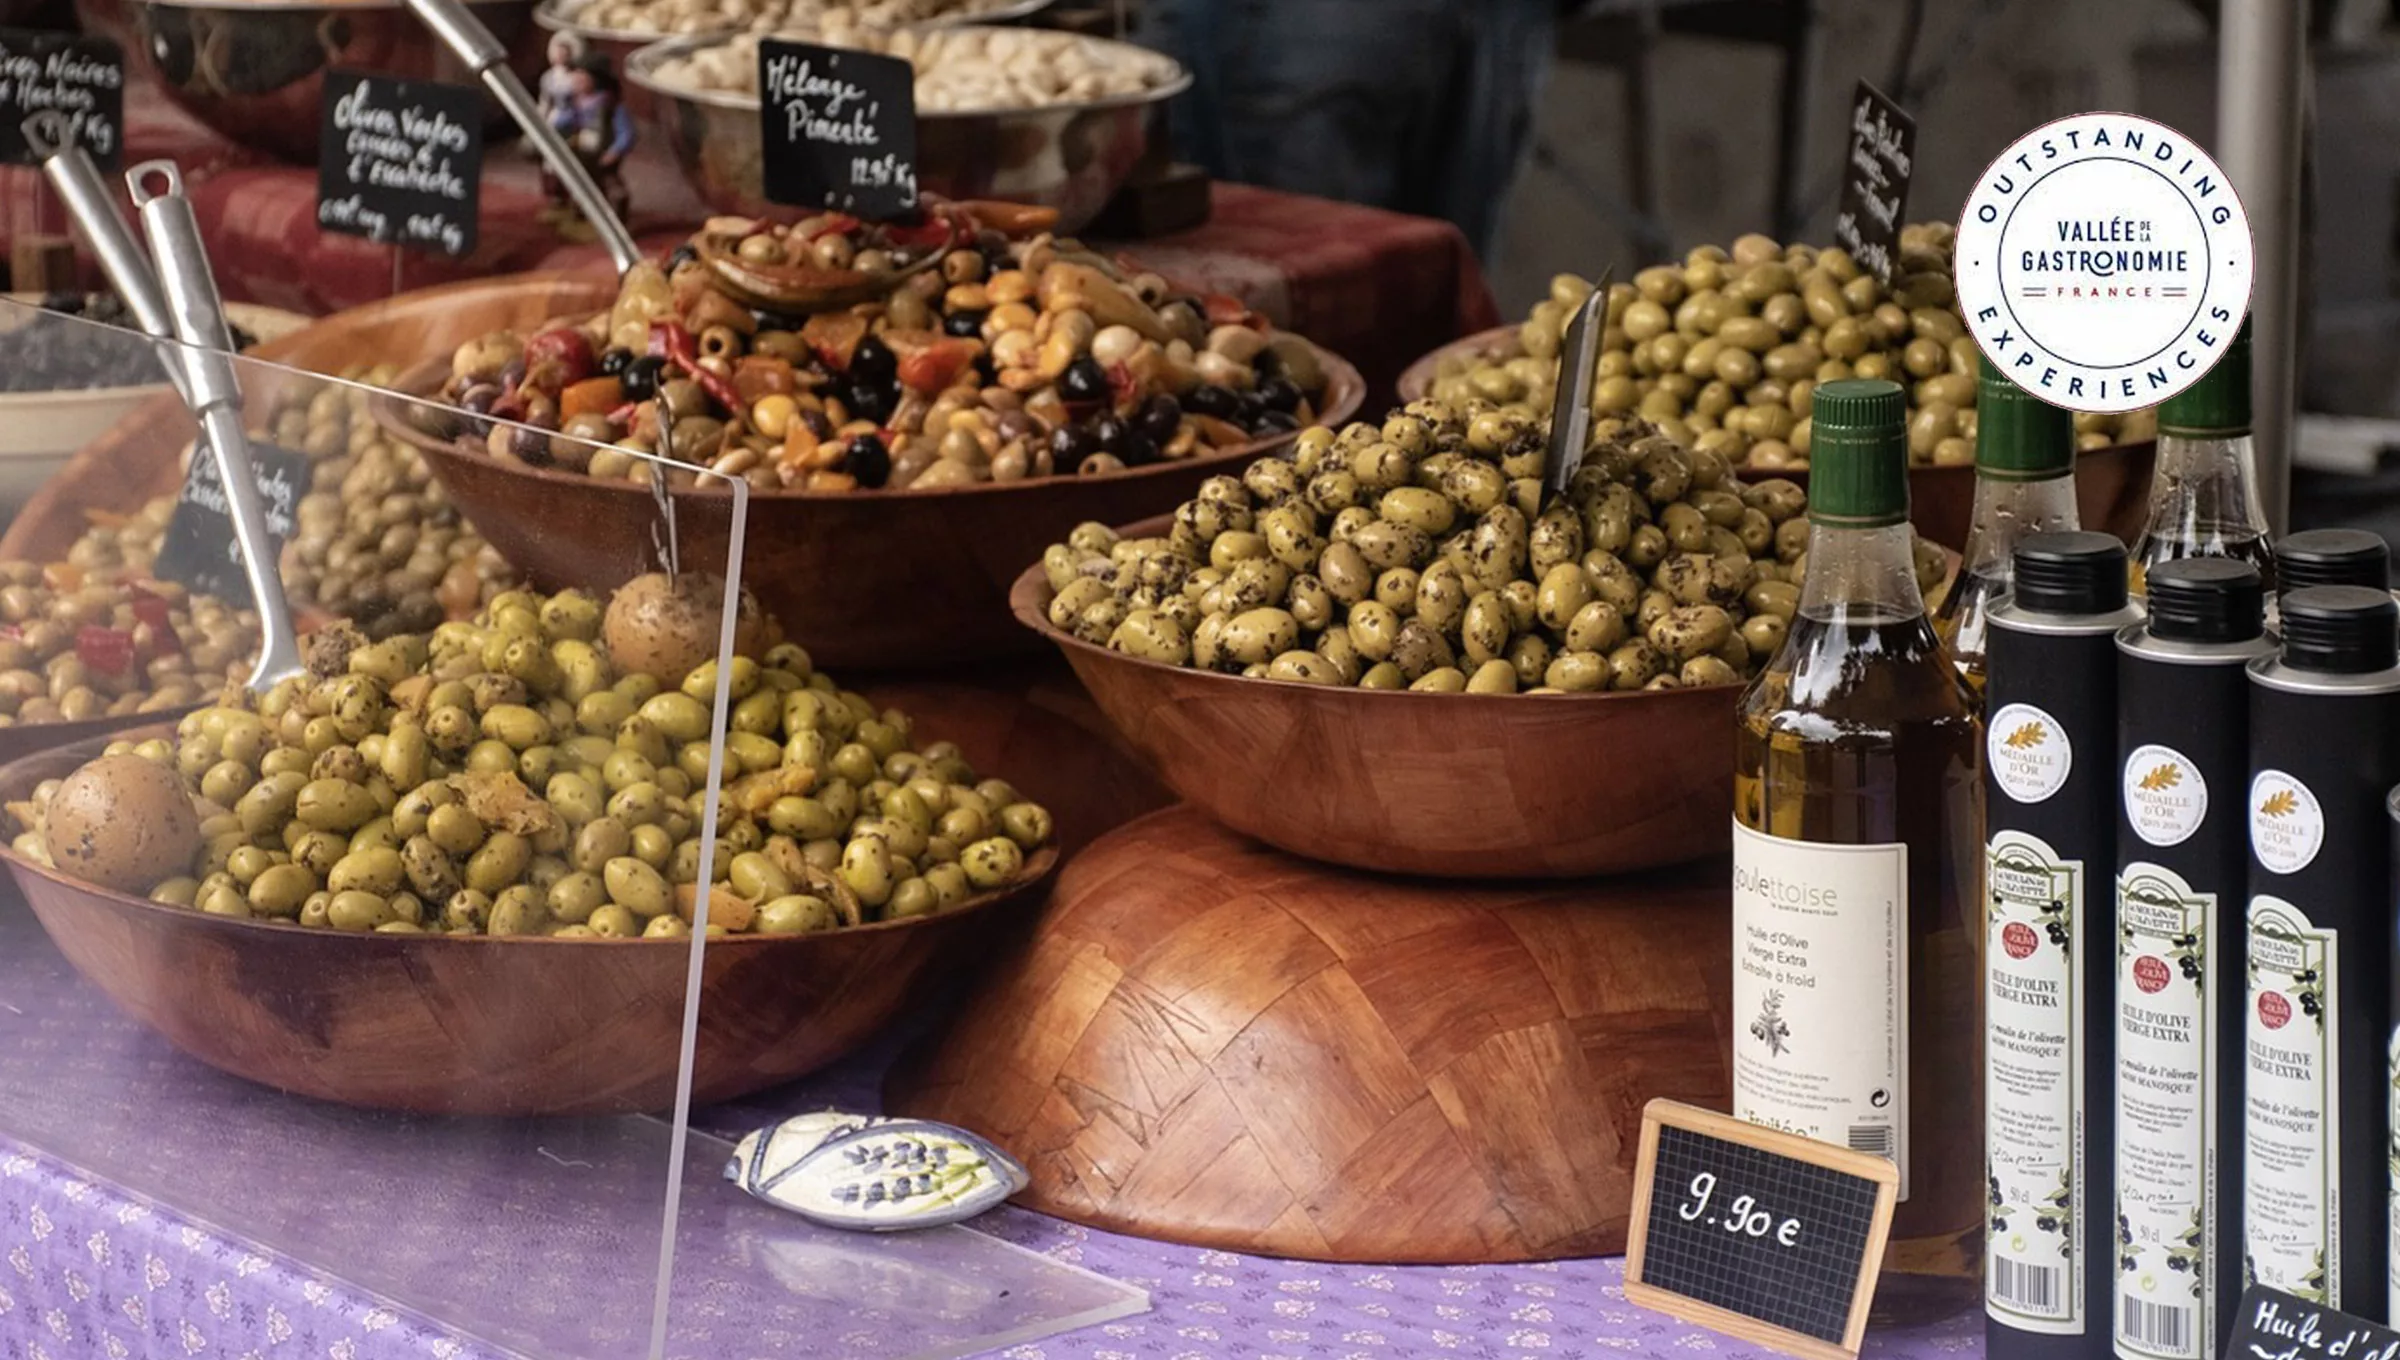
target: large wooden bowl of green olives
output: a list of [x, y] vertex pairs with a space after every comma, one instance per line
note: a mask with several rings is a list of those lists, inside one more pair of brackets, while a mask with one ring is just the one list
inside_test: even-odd
[[[1806, 547], [1805, 495], [1789, 481], [1740, 482], [1720, 455], [1689, 449], [1637, 421], [1595, 444], [1562, 494], [1542, 495], [1545, 429], [1529, 415], [1479, 404], [1421, 400], [1381, 422], [1301, 432], [1291, 457], [1255, 461], [1240, 477], [1216, 476], [1172, 515], [1116, 530], [1085, 524], [1019, 578], [1011, 599], [1020, 622], [1058, 646], [1127, 743], [1175, 793], [1234, 829], [1295, 854], [1364, 869], [1464, 878], [1571, 877], [1636, 871], [1723, 852], [1729, 845], [1735, 696], [1780, 643], [1796, 606]], [[1920, 542], [1920, 579], [1939, 581], [1946, 555]]]
[[602, 611], [590, 596], [504, 593], [472, 621], [376, 642], [336, 629], [312, 635], [310, 670], [253, 700], [237, 693], [174, 724], [37, 754], [0, 768], [0, 793], [14, 836], [0, 856], [62, 954], [117, 1004], [200, 1061], [268, 1086], [354, 1106], [430, 1113], [520, 1116], [656, 1110], [672, 1103], [695, 928], [706, 933], [692, 1090], [699, 1101], [728, 1100], [798, 1076], [849, 1053], [980, 948], [1011, 907], [1039, 892], [1057, 858], [1048, 811], [969, 768], [952, 744], [915, 740], [908, 717], [839, 687], [748, 610], [738, 625], [705, 916], [699, 893], [713, 695], [721, 596], [648, 577]]
[[[1747, 478], [1786, 477], [1806, 485], [1810, 395], [1818, 381], [1882, 376], [1909, 386], [1912, 518], [1921, 534], [1949, 547], [1963, 545], [1972, 509], [1978, 351], [1957, 310], [1951, 272], [1951, 227], [1936, 222], [1904, 228], [1899, 273], [1890, 285], [1865, 272], [1839, 248], [1779, 243], [1759, 234], [1691, 250], [1681, 262], [1651, 266], [1611, 286], [1591, 403], [1599, 420], [1640, 416], [1693, 447], [1722, 454]], [[1594, 285], [1578, 275], [1560, 274], [1522, 322], [1463, 337], [1422, 356], [1398, 380], [1400, 398], [1476, 399], [1545, 416], [1554, 402], [1563, 328]], [[2084, 412], [2076, 417], [2081, 522], [2131, 538], [2139, 532], [2154, 452], [2155, 417]]]

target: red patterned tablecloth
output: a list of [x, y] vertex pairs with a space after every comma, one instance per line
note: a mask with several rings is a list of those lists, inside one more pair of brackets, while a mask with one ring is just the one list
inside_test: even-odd
[[[1189, 232], [1121, 246], [1170, 276], [1240, 297], [1269, 317], [1352, 359], [1369, 380], [1372, 401], [1383, 401], [1402, 368], [1429, 348], [1499, 320], [1488, 287], [1460, 232], [1445, 222], [1240, 185], [1219, 184], [1210, 222]], [[316, 169], [287, 165], [229, 143], [190, 119], [145, 84], [135, 83], [126, 96], [128, 162], [167, 156], [181, 164], [225, 296], [316, 315], [378, 299], [395, 291], [395, 250], [315, 227]], [[511, 144], [488, 152], [477, 250], [460, 261], [410, 253], [398, 265], [400, 286], [416, 287], [503, 272], [606, 267], [597, 247], [567, 244], [535, 217], [542, 203], [535, 167], [527, 154]], [[648, 246], [667, 247], [704, 214], [655, 138], [628, 162], [634, 228]], [[0, 243], [31, 230], [64, 231], [63, 215], [34, 170], [0, 166]]]

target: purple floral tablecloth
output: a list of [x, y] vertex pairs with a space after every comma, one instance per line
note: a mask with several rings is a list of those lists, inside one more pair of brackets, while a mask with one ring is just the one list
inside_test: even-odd
[[[241, 1360], [474, 1360], [639, 1354], [640, 1334], [619, 1317], [647, 1317], [648, 1243], [661, 1220], [655, 1202], [595, 1190], [558, 1218], [544, 1219], [543, 1176], [649, 1152], [645, 1133], [622, 1122], [555, 1128], [536, 1146], [543, 1161], [492, 1184], [500, 1136], [462, 1121], [360, 1121], [357, 1116], [270, 1093], [201, 1068], [123, 1017], [72, 975], [14, 901], [0, 906], [0, 1356], [8, 1360], [85, 1360], [205, 1356]], [[876, 1296], [881, 1259], [790, 1234], [791, 1220], [730, 1193], [697, 1163], [687, 1174], [668, 1354], [701, 1358], [981, 1353], [1016, 1360], [1167, 1360], [1234, 1356], [1326, 1360], [1450, 1354], [1487, 1360], [1601, 1354], [1750, 1360], [1767, 1353], [1625, 1303], [1617, 1259], [1509, 1267], [1348, 1267], [1265, 1259], [1125, 1238], [1007, 1207], [950, 1237], [932, 1274], [904, 1276], [957, 1291], [977, 1319], [1103, 1317], [1068, 1332], [1038, 1323], [999, 1345], [929, 1350], [884, 1328], [917, 1305]], [[248, 1200], [274, 1200], [324, 1144], [342, 1183], [311, 1185], [299, 1203], [322, 1203], [323, 1224], [275, 1231], [282, 1249], [163, 1201], [219, 1203], [228, 1219], [279, 1212]], [[775, 1098], [783, 1110], [868, 1103], [888, 1051], [871, 1054]], [[1868, 1355], [1916, 1358], [1981, 1351], [1980, 1320], [1964, 1316], [1940, 1327], [1870, 1337]], [[171, 1095], [175, 1107], [113, 1129], [92, 1094], [62, 1090], [94, 1071]], [[437, 1299], [412, 1308], [364, 1281], [426, 1274], [399, 1258], [455, 1252], [456, 1294], [482, 1299], [463, 1323], [434, 1261]], [[994, 1239], [1071, 1267], [1040, 1283], [1056, 1297], [978, 1298], [975, 1279], [1026, 1260]], [[709, 1111], [695, 1124], [732, 1133], [763, 1115], [759, 1105]], [[524, 1313], [583, 1324], [589, 1343], [530, 1343], [523, 1336], [558, 1334]], [[1103, 1298], [1093, 1275], [1148, 1292], [1148, 1312], [1134, 1299]], [[558, 1261], [624, 1259], [623, 1272], [582, 1265], [544, 1276]], [[378, 1160], [399, 1148], [398, 1178]]]

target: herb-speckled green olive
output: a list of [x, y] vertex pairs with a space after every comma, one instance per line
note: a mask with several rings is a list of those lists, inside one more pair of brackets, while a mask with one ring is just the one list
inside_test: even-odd
[[710, 733], [711, 717], [709, 707], [687, 694], [671, 690], [655, 696], [640, 705], [639, 714], [655, 726], [672, 744], [706, 740]]
[[1592, 600], [1576, 612], [1563, 631], [1565, 644], [1569, 650], [1606, 654], [1627, 639], [1627, 630], [1623, 616], [1615, 605], [1605, 600]]
[[155, 886], [148, 895], [148, 900], [174, 906], [190, 907], [196, 904], [199, 881], [188, 876], [179, 876], [164, 880]]
[[[594, 908], [583, 923], [595, 936], [610, 939], [637, 939], [646, 927], [639, 917], [623, 905], [609, 903]], [[653, 916], [652, 920], [666, 918]]]
[[736, 855], [730, 864], [727, 879], [734, 892], [745, 899], [756, 902], [790, 894], [795, 886], [786, 873], [764, 854], [752, 852]]
[[1508, 608], [1498, 592], [1487, 590], [1470, 600], [1461, 623], [1461, 641], [1466, 656], [1477, 664], [1505, 654], [1513, 635]]
[[1788, 625], [1783, 618], [1768, 613], [1751, 617], [1742, 623], [1739, 632], [1754, 657], [1769, 657], [1779, 648], [1788, 630]]
[[1738, 683], [1741, 679], [1740, 672], [1717, 656], [1702, 656], [1685, 661], [1678, 676], [1683, 687], [1698, 687]]
[[886, 905], [885, 919], [908, 919], [934, 914], [939, 908], [938, 896], [930, 884], [921, 877], [911, 877], [898, 884]]
[[859, 836], [848, 842], [841, 853], [839, 876], [864, 905], [879, 908], [887, 901], [896, 881], [890, 848], [882, 838], [871, 836]]
[[1715, 651], [1733, 634], [1734, 622], [1726, 611], [1713, 605], [1683, 605], [1671, 610], [1650, 625], [1646, 633], [1651, 643], [1678, 663]]
[[672, 895], [667, 882], [657, 869], [640, 858], [625, 856], [608, 861], [603, 871], [603, 883], [609, 899], [614, 903], [645, 919], [663, 914], [671, 907]]
[[492, 832], [468, 860], [463, 877], [466, 886], [496, 897], [501, 890], [514, 883], [522, 876], [532, 856], [532, 847], [524, 837], [505, 831]]
[[1086, 608], [1108, 597], [1109, 590], [1106, 584], [1088, 577], [1079, 577], [1054, 595], [1048, 611], [1049, 620], [1055, 626], [1067, 629]]
[[1434, 670], [1452, 666], [1455, 659], [1453, 650], [1443, 635], [1420, 620], [1410, 619], [1403, 623], [1394, 639], [1388, 660], [1399, 668], [1406, 679], [1412, 684]]
[[1042, 805], [1030, 802], [1017, 802], [1001, 809], [998, 818], [998, 830], [1029, 853], [1050, 842], [1055, 831], [1052, 816]]
[[1608, 687], [1622, 691], [1641, 689], [1665, 670], [1666, 660], [1653, 645], [1644, 639], [1636, 638], [1625, 643], [1610, 653], [1607, 660], [1613, 674]]
[[347, 839], [337, 833], [308, 830], [291, 842], [292, 861], [301, 865], [321, 879], [330, 873], [333, 865], [349, 851]]
[[435, 901], [445, 900], [459, 890], [461, 883], [453, 860], [427, 835], [418, 835], [405, 842], [399, 852], [404, 875], [419, 895]]
[[471, 853], [484, 842], [485, 830], [480, 820], [463, 805], [451, 804], [435, 808], [427, 818], [426, 835], [444, 851], [454, 856], [463, 856]]
[[515, 885], [505, 889], [494, 896], [486, 933], [497, 937], [538, 935], [544, 933], [551, 924], [541, 893], [527, 885]]
[[969, 844], [962, 852], [960, 863], [972, 885], [979, 890], [989, 891], [1005, 885], [1018, 876], [1024, 866], [1024, 852], [1015, 841], [1002, 837], [992, 837]]
[[395, 918], [388, 902], [382, 895], [364, 891], [333, 893], [326, 910], [327, 922], [333, 929], [356, 933], [368, 933]]
[[1591, 599], [1590, 584], [1580, 564], [1572, 560], [1555, 565], [1544, 576], [1538, 589], [1536, 613], [1541, 623], [1553, 630], [1563, 632], [1576, 615]]
[[1438, 491], [1412, 486], [1403, 486], [1385, 492], [1376, 505], [1383, 521], [1430, 537], [1448, 533], [1456, 520], [1456, 511], [1451, 501]]
[[317, 888], [316, 877], [301, 865], [287, 863], [268, 867], [250, 883], [247, 897], [250, 907], [256, 916], [285, 919], [296, 918], [308, 898]]
[[1359, 688], [1378, 690], [1404, 690], [1408, 682], [1400, 667], [1390, 661], [1381, 661], [1374, 664], [1363, 673], [1358, 683]]
[[312, 780], [299, 790], [295, 799], [295, 817], [314, 829], [334, 831], [352, 831], [379, 815], [380, 810], [373, 795], [363, 787], [334, 780]]
[[1377, 579], [1374, 599], [1400, 615], [1413, 614], [1420, 574], [1412, 568], [1398, 567], [1383, 572]]
[[1507, 660], [1496, 658], [1484, 661], [1466, 681], [1464, 687], [1467, 692], [1481, 694], [1514, 694], [1519, 686], [1519, 678], [1515, 669]]
[[1463, 692], [1467, 684], [1467, 676], [1454, 666], [1442, 666], [1427, 672], [1409, 684], [1408, 688], [1414, 692], [1445, 693]]
[[1403, 622], [1400, 616], [1388, 606], [1377, 601], [1367, 600], [1354, 605], [1348, 611], [1346, 631], [1351, 644], [1358, 654], [1370, 662], [1380, 662], [1390, 658], [1398, 639]]
[[298, 796], [308, 781], [302, 774], [287, 771], [264, 776], [247, 790], [232, 807], [245, 833], [255, 837], [268, 835], [278, 831], [294, 817]]
[[770, 935], [792, 935], [829, 931], [840, 927], [840, 918], [833, 906], [818, 896], [796, 894], [770, 900], [759, 908], [755, 927], [759, 933]]
[[392, 849], [372, 849], [351, 852], [335, 864], [327, 885], [337, 896], [348, 891], [369, 892], [387, 896], [399, 889], [404, 877], [402, 857]]
[[1578, 651], [1567, 651], [1556, 654], [1544, 672], [1543, 683], [1550, 688], [1570, 693], [1592, 692], [1605, 688], [1612, 676], [1607, 658], [1595, 653]]
[[1379, 519], [1362, 527], [1352, 536], [1350, 543], [1370, 567], [1380, 573], [1398, 567], [1412, 567], [1428, 560], [1432, 552], [1432, 540], [1426, 533], [1413, 527]]
[[1133, 610], [1111, 634], [1107, 646], [1123, 654], [1180, 666], [1190, 658], [1190, 645], [1181, 628], [1171, 619], [1155, 610]]
[[1345, 605], [1354, 604], [1371, 596], [1376, 575], [1375, 569], [1353, 544], [1336, 543], [1327, 547], [1320, 561], [1317, 573], [1333, 599]]
[[1262, 664], [1294, 646], [1299, 634], [1298, 624], [1289, 612], [1278, 608], [1260, 608], [1236, 615], [1224, 626], [1220, 642], [1223, 652], [1232, 660], [1242, 664]]
[[605, 801], [601, 791], [591, 779], [579, 773], [569, 771], [553, 775], [545, 788], [545, 798], [570, 828], [578, 828], [602, 815]]
[[463, 888], [445, 901], [441, 919], [444, 927], [454, 933], [479, 934], [483, 932], [488, 924], [492, 903], [488, 895]]
[[632, 854], [633, 834], [624, 823], [612, 817], [603, 816], [583, 826], [578, 832], [572, 848], [570, 861], [576, 869], [591, 873], [599, 873], [609, 860]]

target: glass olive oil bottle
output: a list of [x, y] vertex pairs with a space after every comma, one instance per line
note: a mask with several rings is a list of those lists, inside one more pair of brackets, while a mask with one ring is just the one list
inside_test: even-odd
[[2227, 557], [2252, 563], [2272, 589], [2276, 564], [2258, 491], [2251, 402], [2251, 330], [2246, 319], [2208, 375], [2161, 405], [2148, 523], [2134, 546], [2131, 569], [2133, 590], [2143, 591], [2143, 573], [2160, 562], [2191, 557]]
[[1900, 1189], [1874, 1315], [1893, 1322], [1948, 1316], [1977, 1302], [1982, 1282], [1983, 1186], [1979, 916], [1982, 851], [1979, 744], [1972, 697], [1937, 641], [1912, 570], [1903, 391], [1888, 380], [1837, 380], [1813, 391], [1810, 536], [1800, 605], [1782, 646], [1742, 698], [1738, 719], [1734, 843], [1734, 1111], [1737, 1116], [1894, 1159]]
[[2039, 400], [2001, 374], [1986, 358], [1982, 360], [1977, 404], [1975, 497], [1960, 574], [1935, 615], [1935, 630], [1968, 684], [1980, 694], [1984, 684], [1986, 619], [1995, 599], [2011, 587], [2011, 553], [2017, 540], [2032, 533], [2078, 529], [2078, 510], [2073, 475], [2075, 448], [2072, 418], [2069, 412]]

